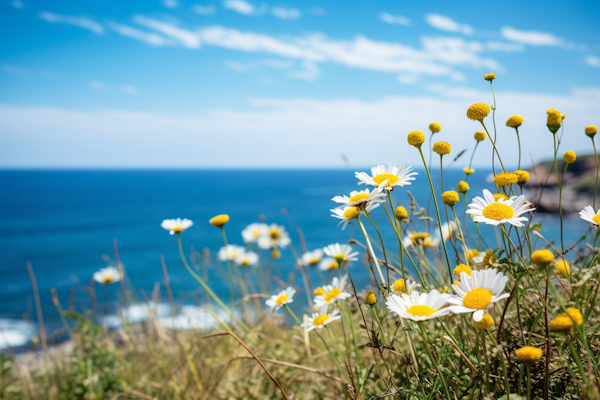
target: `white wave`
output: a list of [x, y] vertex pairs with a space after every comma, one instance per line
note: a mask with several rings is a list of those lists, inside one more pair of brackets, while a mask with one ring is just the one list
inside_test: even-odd
[[[155, 313], [157, 319], [170, 315], [170, 309], [168, 305], [162, 304], [155, 305], [151, 303], [150, 308], [145, 304], [139, 304], [129, 305], [127, 309], [123, 309], [121, 313], [123, 319], [124, 319], [130, 323], [135, 323], [147, 320], [150, 318], [151, 313]], [[113, 314], [101, 317], [101, 323], [113, 328], [122, 326], [121, 316]]]
[[36, 329], [34, 324], [28, 321], [4, 319], [0, 319], [0, 349], [3, 349], [9, 346], [16, 347], [24, 345], [30, 342], [33, 335]]
[[222, 311], [215, 313], [210, 313], [196, 307], [190, 306], [183, 306], [179, 314], [178, 313], [174, 319], [170, 316], [158, 318], [157, 321], [160, 325], [172, 329], [194, 329], [211, 330], [220, 324], [219, 323], [216, 318], [227, 324], [230, 320], [230, 315]]

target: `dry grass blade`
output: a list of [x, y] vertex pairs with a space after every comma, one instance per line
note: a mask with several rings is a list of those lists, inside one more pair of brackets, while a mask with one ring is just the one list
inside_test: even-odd
[[[321, 375], [329, 379], [339, 382], [344, 383], [342, 379], [336, 376], [323, 371], [308, 367], [296, 364], [271, 359], [261, 358], [260, 360], [264, 362], [295, 368], [314, 373]], [[244, 359], [251, 359], [255, 357], [250, 356], [239, 356], [231, 360]]]
[[275, 378], [268, 370], [264, 364], [261, 361], [243, 341], [233, 333], [229, 331], [225, 332], [215, 333], [203, 336], [200, 340], [206, 339], [214, 337], [230, 335], [236, 339], [252, 356], [260, 365], [266, 373], [279, 389], [285, 399], [289, 400], [289, 398], [285, 392], [283, 388]]

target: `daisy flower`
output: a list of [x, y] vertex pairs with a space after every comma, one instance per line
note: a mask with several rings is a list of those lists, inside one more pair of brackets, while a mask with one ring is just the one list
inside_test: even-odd
[[340, 266], [343, 262], [350, 261], [357, 261], [356, 257], [360, 252], [352, 252], [352, 247], [346, 244], [334, 243], [336, 244], [331, 244], [324, 248], [323, 250], [326, 255], [333, 258]]
[[241, 233], [243, 238], [244, 243], [253, 243], [257, 241], [260, 237], [268, 234], [269, 228], [267, 224], [261, 223], [252, 223], [243, 229]]
[[473, 313], [473, 319], [477, 322], [481, 321], [486, 310], [492, 307], [494, 303], [505, 298], [509, 297], [509, 293], [502, 293], [509, 278], [496, 269], [487, 269], [489, 270], [473, 271], [470, 276], [465, 272], [460, 272], [460, 280], [458, 284], [454, 285], [454, 289], [457, 295], [449, 297], [448, 302], [454, 305], [449, 307], [454, 314], [465, 313]]
[[315, 306], [320, 308], [328, 306], [336, 302], [337, 301], [341, 301], [352, 296], [350, 293], [344, 291], [347, 284], [347, 275], [345, 275], [340, 279], [334, 277], [331, 285], [325, 285], [322, 287], [324, 294], [316, 296], [314, 300]]
[[301, 326], [308, 332], [317, 328], [321, 329], [326, 325], [332, 322], [341, 318], [338, 311], [334, 309], [331, 313], [327, 313], [327, 309], [323, 308], [318, 312], [312, 314], [308, 321], [301, 324]]
[[333, 258], [329, 257], [322, 259], [318, 266], [319, 270], [325, 271], [326, 270], [330, 270], [338, 268], [339, 266], [338, 262]]
[[117, 282], [121, 279], [120, 273], [118, 271], [115, 267], [107, 267], [101, 269], [93, 274], [93, 279], [97, 282], [103, 285], [106, 285]]
[[244, 255], [246, 251], [244, 247], [232, 244], [228, 244], [227, 246], [222, 246], [217, 255], [217, 259], [220, 261], [234, 260]]
[[441, 229], [442, 233], [443, 240], [445, 241], [450, 240], [452, 236], [458, 229], [457, 223], [454, 221], [450, 221], [449, 225], [448, 223], [443, 224]]
[[263, 249], [274, 249], [278, 247], [287, 247], [291, 243], [291, 239], [283, 226], [275, 224], [271, 224], [265, 234], [265, 235], [259, 237], [257, 242], [259, 247]]
[[336, 196], [332, 198], [332, 201], [342, 204], [342, 205], [336, 208], [341, 208], [345, 206], [352, 207], [359, 207], [366, 204], [375, 203], [382, 203], [386, 201], [387, 194], [378, 188], [374, 189], [372, 193], [368, 188], [361, 191], [352, 191], [349, 196]]
[[[331, 209], [332, 214], [331, 216], [335, 218], [342, 219], [338, 225], [343, 224], [342, 230], [344, 230], [350, 221], [356, 218], [360, 215], [361, 211], [360, 207], [350, 206], [341, 206], [344, 208], [339, 208]], [[374, 209], [378, 207], [380, 203], [375, 202], [373, 203], [369, 203], [366, 207], [366, 211], [369, 212]]]
[[371, 169], [372, 176], [371, 176], [364, 172], [356, 172], [355, 176], [361, 181], [357, 184], [365, 184], [374, 186], [380, 189], [392, 190], [398, 186], [411, 185], [410, 181], [415, 180], [414, 175], [418, 175], [418, 173], [412, 171], [412, 167], [406, 167], [403, 165], [397, 166], [394, 164], [390, 163], [387, 168], [383, 165], [380, 165]]
[[178, 219], [166, 219], [161, 222], [161, 227], [169, 231], [170, 234], [172, 235], [176, 233], [180, 233], [191, 227], [193, 225], [193, 221], [186, 219], [176, 218]]
[[318, 264], [322, 259], [324, 254], [322, 250], [320, 249], [316, 249], [312, 251], [308, 251], [302, 255], [302, 260], [305, 265], [312, 266]]
[[412, 232], [408, 232], [403, 240], [403, 244], [405, 247], [409, 247], [415, 244], [420, 245], [424, 244], [425, 240], [429, 239], [430, 237], [429, 233], [425, 232], [421, 232], [411, 231]]
[[441, 294], [435, 289], [428, 293], [421, 293], [414, 291], [410, 294], [403, 294], [400, 296], [394, 294], [387, 298], [386, 304], [389, 310], [397, 314], [401, 318], [416, 321], [422, 321], [446, 315], [451, 311], [448, 307], [444, 308], [448, 301], [449, 295]]
[[420, 284], [410, 280], [411, 279], [406, 279], [406, 282], [405, 280], [400, 278], [401, 279], [396, 279], [392, 285], [391, 286], [394, 292], [405, 292], [410, 294], [411, 292], [421, 286]]
[[252, 251], [247, 251], [242, 254], [238, 255], [235, 259], [235, 261], [239, 266], [244, 267], [248, 267], [256, 265], [259, 259], [258, 254]]
[[271, 296], [265, 303], [267, 306], [271, 308], [271, 311], [275, 311], [282, 307], [283, 305], [293, 303], [293, 297], [296, 292], [295, 288], [289, 287], [284, 290], [280, 292], [276, 295]]
[[472, 203], [469, 204], [466, 213], [474, 216], [473, 222], [482, 222], [491, 225], [496, 225], [509, 223], [517, 227], [524, 226], [522, 221], [527, 221], [527, 218], [520, 216], [526, 213], [533, 210], [531, 203], [525, 203], [525, 196], [520, 196], [515, 199], [501, 199], [495, 200], [493, 196], [489, 190], [485, 189], [483, 192], [484, 198], [479, 197], [475, 197]]
[[593, 209], [592, 206], [586, 206], [583, 210], [579, 212], [580, 217], [594, 225], [599, 225], [600, 223], [600, 208], [596, 214]]

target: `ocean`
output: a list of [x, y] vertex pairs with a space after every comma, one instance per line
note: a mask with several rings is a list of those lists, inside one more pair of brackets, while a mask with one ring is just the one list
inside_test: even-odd
[[[223, 300], [227, 300], [226, 267], [213, 259], [223, 242], [219, 230], [208, 224], [209, 217], [226, 212], [231, 218], [225, 229], [230, 243], [243, 245], [241, 230], [264, 214], [267, 223], [284, 224], [290, 233], [296, 250], [301, 253], [298, 228], [302, 229], [309, 251], [336, 242], [344, 243], [353, 237], [361, 239], [360, 231], [351, 226], [343, 231], [337, 225], [339, 220], [330, 217], [330, 209], [337, 205], [331, 201], [332, 196], [345, 194], [365, 187], [358, 186], [353, 171], [369, 169], [309, 170], [284, 169], [280, 170], [52, 170], [0, 171], [0, 274], [0, 348], [8, 342], [18, 348], [28, 348], [31, 335], [38, 329], [32, 289], [26, 266], [27, 260], [32, 264], [40, 291], [44, 319], [50, 335], [61, 327], [59, 314], [51, 299], [50, 290], [55, 288], [63, 308], [81, 311], [91, 307], [88, 285], [94, 271], [114, 263], [113, 239], [117, 239], [120, 258], [127, 271], [127, 288], [133, 295], [131, 319], [144, 318], [143, 293], [150, 297], [156, 282], [161, 284], [161, 300], [159, 311], [166, 319], [169, 315], [159, 255], [164, 254], [181, 319], [196, 304], [202, 304], [206, 295], [183, 267], [177, 249], [176, 238], [160, 227], [163, 218], [192, 218], [194, 226], [182, 234], [184, 249], [209, 250], [213, 260], [208, 266], [209, 284]], [[393, 191], [395, 205], [411, 206], [405, 190], [409, 189], [421, 206], [425, 207], [429, 198], [429, 184], [423, 170], [417, 169], [419, 175], [412, 185]], [[111, 312], [106, 321], [120, 322], [114, 313], [120, 298], [119, 284], [109, 285], [105, 294], [96, 284], [99, 313], [104, 305]], [[391, 252], [397, 253], [397, 243], [384, 211], [379, 209], [372, 213]], [[572, 244], [588, 229], [588, 224], [573, 215], [565, 219], [566, 245]], [[494, 187], [486, 178], [491, 171], [479, 170], [469, 178], [470, 187], [469, 198], [481, 194], [481, 189]], [[296, 263], [289, 251], [284, 251], [281, 259], [272, 262], [271, 268], [285, 281]], [[556, 216], [537, 214], [534, 221], [544, 223], [543, 235], [552, 240], [560, 240]], [[359, 290], [370, 284], [370, 274], [360, 260], [348, 267]], [[465, 176], [461, 170], [449, 170], [444, 174], [445, 190], [453, 188]], [[483, 236], [495, 247], [496, 239], [491, 227], [482, 226]], [[307, 305], [304, 292], [294, 306], [300, 310]], [[456, 207], [460, 219], [464, 214], [464, 204]], [[365, 219], [365, 225], [371, 235], [376, 233]], [[302, 288], [301, 278], [297, 276], [294, 284]], [[279, 286], [272, 281], [272, 293]], [[439, 183], [439, 171], [433, 174]], [[474, 232], [471, 222], [466, 228]], [[110, 300], [103, 305], [104, 296]]]

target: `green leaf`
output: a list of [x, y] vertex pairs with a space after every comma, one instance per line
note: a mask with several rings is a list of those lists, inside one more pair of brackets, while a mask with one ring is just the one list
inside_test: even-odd
[[537, 231], [541, 231], [543, 230], [543, 226], [540, 222], [533, 224], [528, 230], [528, 232]]

